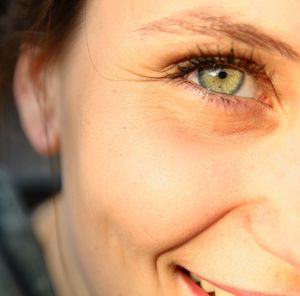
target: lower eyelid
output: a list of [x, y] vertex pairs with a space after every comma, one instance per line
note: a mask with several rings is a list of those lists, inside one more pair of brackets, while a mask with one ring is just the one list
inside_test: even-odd
[[[268, 97], [261, 92], [258, 94], [259, 98], [255, 99], [244, 98], [235, 96], [225, 95], [209, 91], [198, 85], [185, 79], [180, 80], [176, 82], [177, 86], [181, 87], [188, 96], [196, 97], [200, 104], [206, 104], [209, 108], [209, 112], [220, 113], [218, 114], [226, 115], [232, 118], [236, 118], [240, 116], [259, 116], [265, 114], [273, 108]], [[201, 107], [199, 105], [199, 110]]]
[[232, 136], [236, 136], [246, 141], [249, 137], [253, 139], [269, 134], [279, 126], [281, 122], [281, 112], [273, 108], [255, 100], [251, 100], [232, 96], [221, 96], [217, 93], [211, 94], [181, 77], [176, 79], [159, 81], [159, 85], [156, 85], [156, 89], [159, 90], [160, 95], [157, 103], [172, 120], [170, 127], [175, 127], [183, 132], [200, 138], [205, 137], [209, 140], [218, 141], [219, 137], [226, 136], [227, 141], [233, 141]]
[[[203, 93], [199, 93], [199, 90], [193, 90], [191, 86], [187, 86], [184, 82], [177, 86], [179, 90], [175, 91], [173, 99], [168, 101], [167, 110], [170, 110], [172, 115], [176, 116], [178, 124], [186, 129], [186, 133], [192, 134], [196, 137], [208, 137], [208, 140], [213, 141], [220, 139], [220, 137], [226, 137], [230, 141], [234, 140], [230, 136], [238, 136], [237, 139], [246, 140], [250, 137], [255, 138], [269, 134], [275, 130], [279, 126], [280, 122], [278, 114], [269, 108], [264, 107], [254, 102], [245, 107], [237, 106], [233, 104], [243, 104], [239, 102], [234, 102], [235, 98], [230, 101], [227, 108], [219, 102], [219, 106], [213, 101], [221, 99], [215, 97], [203, 98]], [[179, 103], [174, 103], [174, 99], [179, 101]]]

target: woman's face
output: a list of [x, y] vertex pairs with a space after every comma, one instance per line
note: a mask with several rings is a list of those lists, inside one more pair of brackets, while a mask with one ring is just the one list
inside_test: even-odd
[[[300, 2], [295, 0], [210, 1], [202, 0], [121, 0], [100, 1], [90, 0], [85, 10], [77, 31], [61, 60], [51, 74], [48, 100], [52, 100], [53, 123], [50, 128], [60, 141], [63, 175], [63, 202], [65, 237], [89, 288], [95, 295], [178, 295], [182, 296], [203, 295], [200, 288], [193, 286], [181, 267], [234, 294], [253, 295], [300, 295], [300, 34]], [[214, 287], [218, 296], [226, 294]], [[248, 291], [240, 294], [232, 288]]]

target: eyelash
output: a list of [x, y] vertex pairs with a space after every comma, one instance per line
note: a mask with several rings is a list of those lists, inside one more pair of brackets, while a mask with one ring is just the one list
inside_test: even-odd
[[[221, 104], [228, 109], [228, 106], [233, 107], [251, 107], [253, 110], [253, 102], [260, 104], [260, 107], [267, 107], [272, 108], [272, 104], [266, 94], [272, 91], [274, 92], [274, 88], [272, 82], [272, 78], [273, 74], [267, 74], [266, 65], [260, 62], [255, 62], [253, 58], [253, 51], [241, 53], [235, 52], [233, 48], [228, 51], [221, 54], [218, 48], [217, 53], [213, 51], [206, 52], [198, 48], [199, 54], [194, 55], [186, 60], [175, 65], [175, 71], [169, 74], [165, 77], [170, 81], [174, 81], [179, 84], [184, 84], [193, 87], [196, 91], [201, 92], [203, 98], [209, 103]], [[250, 75], [257, 81], [258, 81], [259, 87], [263, 89], [263, 93], [261, 97], [254, 100], [247, 98], [239, 97], [231, 95], [222, 94], [210, 91], [199, 85], [187, 80], [186, 77], [191, 73], [195, 71], [201, 71], [210, 68], [215, 68], [220, 67], [225, 67], [224, 66], [241, 70]]]

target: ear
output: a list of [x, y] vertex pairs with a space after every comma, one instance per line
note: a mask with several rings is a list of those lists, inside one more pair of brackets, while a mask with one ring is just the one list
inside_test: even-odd
[[16, 66], [13, 87], [14, 95], [22, 126], [29, 140], [34, 148], [40, 153], [44, 155], [50, 155], [58, 152], [59, 148], [58, 117], [56, 99], [58, 95], [54, 83], [55, 79], [50, 76], [55, 74], [48, 68], [46, 60], [41, 51], [41, 50], [29, 48], [28, 46], [23, 46], [20, 51], [19, 57]]

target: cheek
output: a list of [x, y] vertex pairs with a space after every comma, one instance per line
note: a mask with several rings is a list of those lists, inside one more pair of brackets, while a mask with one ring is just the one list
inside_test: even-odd
[[[75, 159], [78, 178], [76, 182], [77, 192], [81, 192], [80, 207], [84, 207], [88, 213], [92, 213], [93, 225], [101, 225], [106, 221], [120, 239], [139, 249], [154, 252], [160, 252], [188, 240], [201, 231], [219, 216], [223, 215], [237, 203], [242, 194], [245, 175], [243, 171], [242, 155], [232, 153], [230, 149], [220, 151], [220, 146], [210, 146], [206, 140], [188, 138], [184, 133], [177, 130], [172, 120], [165, 120], [155, 119], [146, 112], [139, 111], [130, 105], [121, 107], [110, 103], [109, 108], [102, 106], [102, 112], [96, 112], [94, 107], [85, 106], [89, 119], [81, 124], [77, 142], [77, 159]], [[86, 217], [82, 223], [81, 227], [88, 227], [89, 223]]]

